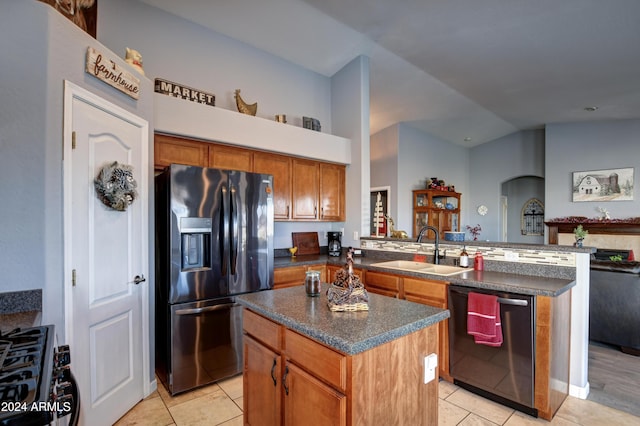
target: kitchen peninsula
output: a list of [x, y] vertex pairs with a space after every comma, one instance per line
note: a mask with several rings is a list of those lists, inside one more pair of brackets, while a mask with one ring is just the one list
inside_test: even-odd
[[238, 301], [245, 306], [244, 319], [244, 402], [245, 424], [279, 424], [284, 417], [286, 424], [338, 424], [345, 425], [404, 424], [437, 425], [438, 389], [437, 365], [432, 365], [434, 375], [425, 385], [425, 357], [438, 351], [438, 323], [450, 316], [447, 310], [373, 294], [369, 294], [369, 311], [333, 312], [328, 309], [324, 286], [320, 297], [307, 297], [303, 285], [239, 296]]
[[[582, 388], [587, 384], [583, 360], [587, 355], [587, 337], [584, 332], [581, 301], [584, 297], [584, 268], [588, 271], [590, 248], [485, 242], [441, 242], [440, 249], [447, 254], [442, 263], [453, 265], [465, 243], [470, 253], [481, 252], [485, 259], [485, 271], [475, 271], [471, 268], [463, 273], [445, 276], [419, 272], [401, 271], [380, 266], [382, 261], [397, 260], [411, 261], [415, 255], [430, 257], [433, 252], [433, 243], [393, 239], [361, 238], [362, 257], [356, 258], [353, 271], [359, 275], [370, 295], [374, 292], [442, 308], [449, 308], [447, 289], [450, 284], [487, 290], [503, 291], [533, 296], [536, 300], [536, 367], [535, 406], [541, 418], [551, 419], [567, 394], [580, 397]], [[284, 271], [310, 268], [321, 271], [331, 281], [335, 271], [344, 265], [343, 258], [323, 256], [300, 256], [296, 258], [276, 258], [274, 264], [278, 276], [289, 277]], [[441, 378], [452, 381], [449, 370], [448, 318], [438, 324], [440, 330], [439, 366]]]

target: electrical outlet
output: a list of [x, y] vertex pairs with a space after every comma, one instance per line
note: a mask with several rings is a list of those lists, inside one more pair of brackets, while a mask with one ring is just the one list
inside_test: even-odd
[[354, 240], [358, 240], [359, 239], [359, 235], [358, 231], [354, 231], [353, 234], [353, 238]]
[[504, 256], [505, 260], [508, 261], [518, 261], [519, 259], [519, 253], [515, 252], [507, 251], [505, 251]]

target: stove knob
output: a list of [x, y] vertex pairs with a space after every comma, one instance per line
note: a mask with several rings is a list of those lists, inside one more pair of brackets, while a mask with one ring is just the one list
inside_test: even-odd
[[69, 365], [60, 367], [54, 369], [53, 374], [53, 380], [59, 382], [66, 382], [70, 381], [71, 375], [71, 371]]
[[64, 395], [57, 398], [58, 406], [57, 415], [59, 418], [67, 415], [71, 413], [71, 408], [73, 405], [73, 399], [72, 395]]
[[58, 399], [59, 399], [67, 395], [70, 395], [72, 391], [72, 386], [70, 382], [62, 382], [57, 384], [56, 389], [56, 394]]
[[68, 345], [61, 345], [63, 346], [59, 346], [57, 351], [55, 354], [55, 362], [56, 366], [60, 366], [69, 365], [70, 363], [70, 350]]

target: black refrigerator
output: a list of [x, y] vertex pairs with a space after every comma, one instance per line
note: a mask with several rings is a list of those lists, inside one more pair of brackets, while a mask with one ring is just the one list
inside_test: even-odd
[[243, 364], [242, 339], [242, 308], [235, 300], [235, 295], [271, 289], [273, 285], [273, 184], [271, 175], [172, 164], [155, 177], [156, 300], [156, 373], [172, 395], [241, 373]]

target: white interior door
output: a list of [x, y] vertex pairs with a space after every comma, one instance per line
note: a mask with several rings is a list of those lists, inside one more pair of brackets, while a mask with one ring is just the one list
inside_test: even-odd
[[[65, 132], [75, 132], [73, 147], [65, 147], [65, 256], [66, 292], [66, 331], [71, 350], [72, 369], [78, 383], [81, 402], [80, 422], [84, 425], [110, 425], [143, 398], [148, 377], [148, 282], [134, 283], [134, 277], [148, 276], [148, 220], [147, 214], [148, 122], [68, 82], [65, 86]], [[114, 210], [102, 203], [96, 195], [94, 180], [104, 165], [115, 162], [132, 166], [138, 194], [132, 205], [124, 211]]]

